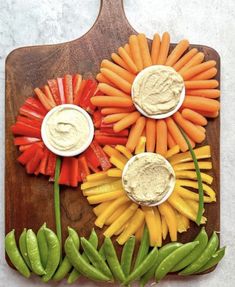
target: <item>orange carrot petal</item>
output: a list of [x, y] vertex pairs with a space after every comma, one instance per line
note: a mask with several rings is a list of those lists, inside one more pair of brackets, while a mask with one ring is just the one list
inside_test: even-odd
[[195, 81], [186, 81], [184, 82], [186, 90], [187, 89], [212, 89], [217, 88], [219, 84], [217, 80], [197, 80]]
[[131, 53], [130, 46], [128, 43], [124, 45], [124, 48], [130, 57], [133, 58]]
[[145, 35], [146, 34], [140, 33], [142, 34], [138, 34], [137, 36], [140, 48], [142, 60], [143, 60], [143, 64], [144, 68], [152, 65], [152, 61], [151, 58], [148, 44], [147, 39]]
[[91, 98], [91, 103], [96, 106], [101, 107], [131, 107], [133, 104], [132, 100], [127, 98], [118, 97], [106, 96], [95, 96]]
[[193, 56], [179, 71], [181, 73], [182, 73], [191, 67], [192, 67], [203, 62], [205, 56], [204, 53], [200, 52], [199, 52]]
[[131, 113], [127, 116], [122, 119], [116, 123], [114, 124], [113, 128], [115, 132], [119, 132], [125, 129], [126, 128], [127, 128], [135, 123], [140, 116], [140, 113], [138, 112], [135, 112]]
[[157, 137], [156, 148], [156, 152], [164, 156], [167, 151], [167, 126], [165, 120], [158, 120], [156, 123]]
[[202, 72], [191, 78], [191, 80], [207, 80], [211, 79], [215, 77], [217, 73], [217, 69], [213, 67], [209, 69], [203, 72]]
[[158, 33], [157, 33], [155, 34], [154, 35], [153, 41], [152, 43], [151, 54], [152, 64], [155, 65], [157, 64], [160, 48], [160, 37]]
[[126, 97], [130, 98], [131, 97], [120, 90], [109, 85], [110, 84], [103, 83], [99, 83], [98, 85], [98, 89], [103, 93], [106, 95], [110, 96], [119, 97], [123, 97], [128, 98]]
[[207, 119], [203, 116], [197, 112], [194, 111], [190, 109], [183, 109], [182, 111], [182, 115], [185, 119], [190, 121], [195, 124], [198, 125], [204, 126], [207, 125]]
[[131, 35], [129, 38], [129, 43], [132, 57], [135, 64], [137, 68], [138, 72], [140, 72], [143, 68], [143, 62], [142, 60], [140, 48], [137, 36], [135, 35]]
[[159, 55], [157, 63], [159, 65], [165, 65], [167, 58], [169, 50], [170, 44], [170, 36], [168, 32], [164, 32], [166, 33], [163, 33], [162, 39], [160, 47]]
[[173, 66], [179, 59], [188, 48], [189, 46], [189, 41], [185, 39], [183, 40], [181, 40], [175, 47], [168, 57], [166, 62], [166, 66]]
[[156, 139], [156, 120], [148, 118], [147, 117], [146, 126], [146, 146], [147, 152], [153, 152], [155, 151]]
[[198, 53], [198, 50], [195, 48], [192, 49], [188, 52], [173, 65], [173, 68], [177, 71], [178, 71], [190, 61], [193, 57], [194, 56]]
[[114, 53], [112, 53], [111, 56], [112, 60], [117, 64], [126, 70], [130, 72], [131, 72], [131, 70], [127, 64], [125, 62], [118, 54]]
[[180, 73], [184, 80], [189, 80], [200, 73], [205, 71], [215, 66], [216, 65], [216, 61], [212, 60], [205, 62], [194, 66], [185, 71], [181, 72]]
[[209, 98], [216, 98], [220, 97], [220, 90], [216, 89], [195, 89], [193, 90], [187, 90], [186, 93], [187, 95], [192, 96], [197, 96]]
[[169, 149], [170, 149], [176, 145], [176, 143], [171, 135], [169, 130], [168, 129], [167, 136], [167, 145]]
[[123, 60], [128, 66], [132, 72], [132, 73], [136, 74], [138, 71], [136, 66], [132, 59], [128, 54], [123, 47], [119, 47], [118, 52], [120, 56]]
[[133, 125], [130, 131], [130, 132], [127, 143], [126, 142], [126, 147], [132, 152], [134, 151], [138, 143], [143, 131], [144, 130], [146, 121], [144, 117], [139, 117], [135, 124], [136, 125]]
[[120, 120], [129, 114], [127, 113], [116, 113], [118, 114], [107, 115], [103, 120], [104, 123], [109, 124], [107, 123], [112, 123], [116, 122]]
[[118, 113], [130, 113], [137, 110], [136, 109], [133, 105], [133, 107], [125, 108], [103, 108], [101, 109], [101, 113], [102, 115], [106, 115]]
[[184, 101], [182, 105], [182, 108], [187, 108], [195, 110], [203, 111], [208, 112], [216, 112], [219, 110], [220, 106], [219, 102], [217, 100], [205, 98], [203, 97], [186, 96]]
[[98, 82], [107, 84], [111, 86], [115, 86], [112, 82], [105, 77], [102, 73], [98, 73], [96, 76], [96, 79]]

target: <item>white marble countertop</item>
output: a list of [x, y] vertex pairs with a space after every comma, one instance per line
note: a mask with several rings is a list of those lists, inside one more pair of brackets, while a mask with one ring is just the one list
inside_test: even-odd
[[[218, 51], [221, 57], [222, 108], [221, 117], [221, 227], [221, 245], [227, 245], [227, 253], [225, 258], [215, 271], [207, 275], [194, 277], [190, 279], [178, 281], [169, 279], [162, 282], [161, 286], [235, 286], [235, 198], [234, 194], [235, 188], [234, 170], [235, 154], [234, 150], [235, 144], [235, 102], [234, 91], [235, 59], [234, 55], [235, 47], [234, 37], [235, 33], [235, 0], [210, 0], [204, 1], [194, 0], [190, 1], [180, 0], [144, 0], [123, 0], [127, 17], [132, 25], [137, 31], [146, 33], [150, 37], [156, 32], [169, 31], [174, 42], [178, 41], [183, 38], [188, 38], [191, 43], [204, 44], [212, 47]], [[94, 22], [97, 16], [99, 8], [99, 0], [75, 0], [65, 1], [43, 0], [39, 1], [35, 0], [0, 0], [0, 126], [0, 146], [4, 147], [4, 66], [5, 58], [11, 50], [21, 46], [62, 42], [77, 38], [84, 34]], [[4, 255], [4, 149], [0, 148], [1, 169], [0, 180], [1, 187], [0, 200], [0, 287], [8, 286], [15, 287], [44, 286], [38, 279], [26, 280], [6, 265]], [[89, 283], [82, 281], [81, 286], [102, 286]], [[65, 286], [65, 281], [56, 286]], [[56, 284], [48, 284], [49, 287]]]

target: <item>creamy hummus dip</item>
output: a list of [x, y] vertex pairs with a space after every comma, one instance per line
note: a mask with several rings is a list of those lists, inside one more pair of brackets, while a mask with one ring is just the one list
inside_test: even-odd
[[154, 65], [143, 70], [136, 78], [133, 84], [132, 91], [132, 98], [135, 104], [139, 106], [147, 115], [151, 116], [163, 114], [167, 113], [175, 109], [179, 103], [182, 91], [184, 87], [184, 83], [183, 79], [180, 74], [176, 72], [173, 68], [166, 66], [158, 65]]
[[64, 105], [59, 108], [57, 107], [55, 111], [50, 115], [45, 126], [45, 130], [47, 139], [50, 145], [54, 148], [60, 151], [71, 151], [69, 152], [75, 151], [83, 147], [87, 140], [89, 136], [89, 124], [85, 116], [78, 110], [69, 106]]
[[169, 163], [165, 158], [158, 154], [152, 153], [143, 153], [136, 156], [130, 160], [129, 165], [127, 162], [127, 168], [123, 173], [123, 186], [129, 197], [136, 202], [142, 205], [156, 205], [168, 194], [173, 190], [175, 183], [175, 175], [172, 167]]

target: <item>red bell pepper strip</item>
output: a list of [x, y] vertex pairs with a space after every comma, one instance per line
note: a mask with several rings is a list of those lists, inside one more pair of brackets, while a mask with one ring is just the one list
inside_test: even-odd
[[88, 112], [91, 113], [93, 113], [96, 107], [92, 104], [90, 100], [91, 98], [94, 94], [97, 88], [97, 84], [95, 80], [88, 79], [87, 82], [87, 83], [84, 89], [81, 100], [80, 105], [83, 108]]
[[29, 162], [27, 162], [26, 167], [26, 171], [29, 175], [30, 174], [34, 173], [39, 165], [41, 160], [43, 156], [44, 155], [43, 150], [42, 148], [38, 148], [36, 151], [36, 152], [33, 158], [31, 158]]
[[81, 87], [82, 81], [82, 76], [79, 74], [77, 74], [73, 76], [73, 104], [74, 102], [74, 101]]
[[94, 167], [87, 159], [87, 163], [89, 168], [92, 172], [96, 173], [101, 171], [98, 167]]
[[23, 165], [27, 164], [34, 156], [36, 152], [40, 147], [36, 142], [35, 144], [33, 144], [26, 150], [17, 158], [18, 162], [19, 162]]
[[78, 171], [79, 173], [78, 164], [78, 159], [76, 157], [72, 157], [68, 159], [70, 159], [70, 185], [73, 187], [77, 187], [78, 185]]
[[43, 105], [41, 103], [36, 97], [30, 97], [26, 99], [25, 104], [29, 106], [34, 109], [34, 110], [39, 112], [40, 114], [45, 115], [46, 115], [47, 111]]
[[23, 152], [33, 145], [34, 144], [27, 144], [29, 145], [25, 145], [19, 146], [19, 151], [22, 152]]
[[90, 171], [85, 157], [83, 155], [79, 157], [78, 160], [78, 164], [81, 176], [82, 181], [85, 181], [88, 174], [89, 176], [90, 172]]
[[31, 137], [15, 137], [14, 140], [14, 145], [26, 145], [34, 143], [40, 141], [40, 139]]
[[53, 97], [50, 89], [48, 85], [44, 85], [43, 90], [47, 98], [53, 106], [53, 107], [57, 105]]
[[63, 80], [64, 88], [64, 93], [65, 99], [67, 104], [73, 104], [73, 93], [72, 76], [70, 75], [65, 75]]
[[58, 89], [59, 91], [60, 98], [61, 104], [66, 104], [66, 101], [64, 93], [63, 80], [63, 78], [57, 78]]
[[79, 90], [78, 91], [74, 96], [74, 104], [76, 105], [80, 105], [80, 102], [84, 89], [86, 85], [87, 80], [85, 80], [83, 79]]
[[17, 122], [17, 123], [12, 126], [11, 128], [14, 135], [21, 135], [26, 136], [33, 137], [41, 139], [41, 130], [38, 128], [27, 125], [24, 123]]
[[103, 150], [95, 140], [94, 139], [90, 146], [91, 148], [94, 152], [99, 160], [101, 168], [103, 169], [101, 170], [106, 170], [112, 167], [111, 166], [111, 165], [109, 160], [107, 156]]
[[100, 166], [100, 162], [99, 159], [91, 146], [90, 146], [83, 154], [85, 157], [88, 163], [89, 163], [93, 166], [96, 167], [96, 168]]
[[50, 151], [46, 148], [45, 147], [44, 153], [39, 166], [37, 171], [35, 171], [44, 175], [46, 175], [46, 171], [49, 155]]
[[113, 125], [115, 124], [111, 123], [107, 124], [102, 122], [101, 123], [100, 129], [108, 129], [106, 128], [111, 129], [113, 129]]
[[70, 158], [68, 157], [64, 157], [62, 161], [61, 170], [59, 178], [59, 184], [68, 185], [69, 187], [70, 183], [70, 171], [71, 173], [70, 166]]
[[43, 92], [41, 89], [37, 88], [35, 88], [34, 91], [41, 103], [47, 111], [51, 110], [54, 106], [53, 104], [47, 97]]
[[42, 115], [39, 111], [35, 110], [31, 107], [27, 105], [24, 105], [20, 107], [19, 113], [22, 115], [27, 117], [31, 119], [40, 120], [42, 121], [45, 115]]
[[93, 114], [93, 121], [94, 125], [96, 128], [100, 128], [102, 120], [102, 115], [100, 111], [101, 110], [96, 110]]
[[56, 162], [56, 155], [50, 151], [49, 152], [48, 160], [46, 170], [46, 175], [50, 175], [50, 176], [54, 177]]
[[126, 138], [128, 137], [119, 137], [109, 136], [99, 135], [95, 135], [95, 139], [99, 144], [103, 146], [106, 145], [118, 145], [116, 144], [124, 145], [126, 144], [128, 139]]
[[35, 127], [41, 128], [42, 121], [41, 120], [31, 119], [27, 117], [19, 115], [18, 117], [17, 115], [17, 122], [22, 122], [28, 125]]
[[128, 129], [126, 129], [116, 133], [112, 130], [114, 129], [103, 129], [101, 130], [96, 130], [95, 133], [97, 135], [109, 136], [118, 137], [127, 137], [129, 133]]
[[56, 79], [52, 79], [47, 81], [51, 91], [53, 97], [56, 104], [59, 105], [61, 104], [61, 99], [59, 94], [59, 90], [58, 86], [57, 81]]

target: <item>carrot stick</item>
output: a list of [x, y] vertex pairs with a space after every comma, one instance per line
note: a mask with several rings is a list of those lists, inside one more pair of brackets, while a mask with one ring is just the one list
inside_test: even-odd
[[118, 52], [120, 56], [123, 60], [128, 66], [130, 69], [132, 73], [136, 74], [138, 71], [136, 66], [132, 59], [128, 54], [123, 47], [119, 47]]
[[115, 73], [110, 70], [106, 68], [101, 68], [100, 70], [103, 75], [107, 78], [119, 88], [123, 91], [129, 94], [131, 93], [131, 84], [125, 80]]
[[157, 64], [158, 56], [159, 56], [160, 46], [161, 42], [160, 44], [160, 37], [158, 33], [157, 33], [153, 35], [155, 36], [154, 37], [152, 43], [151, 54], [152, 64], [155, 65]]
[[105, 108], [101, 109], [101, 113], [102, 115], [106, 115], [118, 113], [128, 113], [136, 111], [136, 109], [133, 105], [133, 107], [127, 108]]
[[110, 96], [119, 97], [123, 97], [128, 98], [126, 97], [130, 98], [131, 97], [118, 89], [113, 87], [108, 84], [104, 83], [99, 83], [98, 85], [98, 89], [103, 93], [106, 95]]
[[170, 133], [168, 129], [167, 136], [167, 145], [169, 149], [170, 149], [177, 145]]
[[189, 45], [189, 41], [185, 39], [183, 40], [181, 40], [175, 47], [168, 57], [166, 62], [166, 66], [173, 66], [180, 58], [187, 49], [188, 49]]
[[181, 150], [183, 152], [188, 150], [188, 146], [180, 131], [175, 122], [171, 117], [167, 118], [166, 119], [167, 127], [170, 132], [170, 133], [174, 140], [179, 146]]
[[128, 71], [131, 72], [131, 70], [127, 64], [125, 62], [118, 54], [114, 53], [112, 53], [111, 56], [112, 60], [117, 64]]
[[197, 89], [195, 90], [188, 90], [186, 91], [187, 95], [192, 96], [197, 96], [209, 98], [216, 98], [220, 97], [220, 90], [216, 89]]
[[195, 81], [186, 81], [184, 82], [186, 90], [187, 89], [212, 89], [217, 88], [219, 84], [217, 80], [197, 80]]
[[217, 69], [213, 67], [209, 69], [203, 72], [202, 72], [191, 78], [191, 80], [207, 80], [211, 79], [215, 77], [217, 73]]
[[49, 111], [50, 110], [54, 107], [53, 105], [46, 96], [39, 88], [35, 88], [34, 91], [40, 101], [45, 108], [45, 109]]
[[167, 126], [165, 120], [158, 120], [156, 123], [156, 130], [157, 135], [156, 146], [156, 153], [161, 154], [163, 157], [167, 151]]
[[156, 126], [155, 122], [157, 122], [153, 119], [147, 118], [146, 125], [146, 146], [147, 152], [154, 152], [155, 148], [156, 138]]
[[216, 65], [216, 61], [212, 60], [199, 64], [194, 66], [189, 68], [189, 69], [182, 71], [184, 72], [179, 72], [183, 78], [183, 79], [187, 81], [188, 80], [192, 78], [200, 73], [201, 73], [215, 66]]
[[139, 45], [141, 53], [142, 61], [143, 59], [143, 64], [144, 68], [145, 68], [152, 65], [152, 61], [151, 58], [148, 44], [147, 39], [145, 35], [145, 34], [142, 33], [137, 35]]
[[179, 72], [183, 72], [191, 67], [192, 67], [203, 62], [205, 56], [204, 53], [200, 52], [198, 52], [198, 53], [194, 55], [191, 59], [191, 60], [188, 61], [179, 71]]
[[199, 110], [201, 111], [198, 110], [199, 113], [204, 116], [208, 118], [215, 118], [219, 115], [219, 111], [211, 112], [203, 111]]
[[205, 138], [205, 133], [201, 132], [193, 123], [183, 118], [180, 112], [176, 112], [173, 116], [173, 118], [180, 127], [188, 134], [191, 139], [197, 143], [201, 143]]
[[140, 72], [143, 68], [143, 62], [142, 60], [140, 48], [137, 36], [135, 35], [131, 35], [129, 38], [129, 43], [133, 60], [137, 68], [138, 72]]
[[48, 85], [45, 85], [44, 87], [44, 91], [46, 96], [52, 105], [55, 106], [57, 105], [53, 97], [50, 89]]
[[143, 131], [144, 130], [146, 121], [144, 117], [139, 117], [135, 124], [136, 125], [133, 125], [130, 131], [128, 139], [126, 146], [132, 153], [135, 149], [138, 143]]
[[112, 71], [118, 75], [125, 80], [132, 84], [135, 78], [135, 75], [124, 69], [116, 64], [115, 64], [110, 61], [105, 59], [101, 63], [101, 68], [106, 68]]
[[199, 125], [195, 125], [198, 129], [204, 133], [206, 132], [206, 130], [203, 126]]
[[91, 103], [96, 106], [103, 107], [131, 107], [133, 104], [132, 100], [127, 98], [118, 97], [106, 96], [95, 96], [91, 98]]
[[96, 76], [96, 79], [98, 82], [107, 84], [111, 86], [115, 86], [112, 82], [105, 77], [102, 73], [98, 73]]
[[163, 33], [162, 39], [160, 47], [159, 56], [157, 62], [158, 65], [164, 65], [166, 62], [169, 50], [170, 44], [170, 36], [168, 32], [164, 32], [166, 33]]
[[188, 52], [173, 65], [173, 68], [177, 71], [178, 71], [190, 61], [193, 57], [194, 56], [198, 53], [198, 50], [195, 48], [192, 49]]
[[188, 120], [197, 125], [203, 126], [207, 125], [207, 119], [203, 116], [197, 112], [190, 109], [186, 109], [188, 108], [182, 110], [182, 116], [187, 120]]
[[118, 114], [107, 115], [103, 120], [104, 123], [114, 123], [120, 120], [129, 114], [127, 113], [116, 113]]
[[135, 112], [131, 113], [127, 116], [122, 119], [116, 123], [114, 124], [113, 128], [115, 132], [119, 132], [130, 126], [135, 123], [140, 116], [140, 113], [138, 112]]
[[208, 112], [216, 112], [219, 110], [220, 106], [219, 102], [217, 100], [200, 97], [192, 96], [186, 96], [184, 101], [182, 105], [182, 108], [189, 108], [194, 110], [198, 110]]
[[129, 44], [128, 43], [124, 45], [124, 48], [130, 57], [132, 58], [132, 56]]

